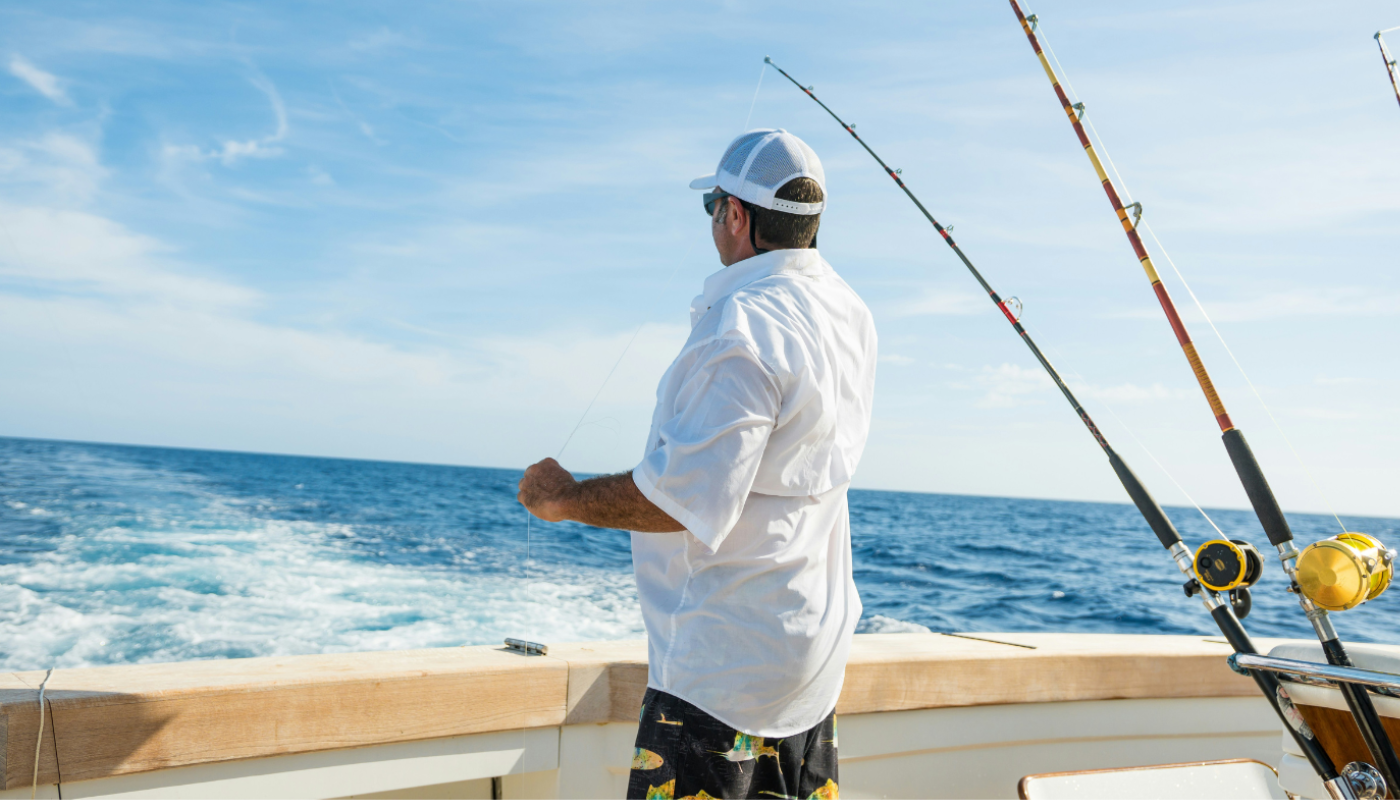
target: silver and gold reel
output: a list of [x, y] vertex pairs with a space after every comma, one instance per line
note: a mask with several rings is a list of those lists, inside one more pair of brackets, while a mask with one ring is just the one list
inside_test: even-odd
[[1318, 606], [1331, 611], [1348, 610], [1379, 596], [1388, 588], [1393, 576], [1396, 553], [1371, 536], [1361, 533], [1347, 532], [1314, 543], [1303, 549], [1296, 564], [1296, 579], [1301, 593]]

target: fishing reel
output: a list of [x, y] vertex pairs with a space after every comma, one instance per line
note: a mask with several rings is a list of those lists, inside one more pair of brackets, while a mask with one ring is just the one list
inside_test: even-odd
[[1319, 607], [1332, 611], [1348, 610], [1379, 596], [1388, 588], [1393, 576], [1396, 551], [1388, 549], [1374, 537], [1357, 532], [1347, 532], [1316, 542], [1303, 549], [1296, 563], [1296, 578], [1299, 591]]
[[1257, 549], [1246, 541], [1218, 539], [1205, 542], [1196, 551], [1193, 563], [1193, 569], [1197, 582], [1205, 588], [1217, 592], [1227, 593], [1232, 607], [1237, 617], [1242, 619], [1248, 615], [1252, 607], [1252, 602], [1249, 587], [1255, 584], [1262, 575], [1264, 565], [1263, 558]]

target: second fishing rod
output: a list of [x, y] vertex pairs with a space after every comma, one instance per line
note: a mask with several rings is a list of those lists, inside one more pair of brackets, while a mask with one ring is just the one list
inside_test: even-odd
[[[1201, 581], [1195, 558], [1166, 514], [1122, 458], [1116, 453], [1056, 370], [1021, 324], [1010, 299], [1003, 300], [960, 248], [947, 229], [939, 223], [902, 180], [901, 171], [890, 168], [856, 132], [854, 127], [843, 120], [814, 94], [811, 87], [803, 85], [765, 56], [766, 62], [820, 106], [858, 142], [915, 205], [987, 293], [1059, 389], [1106, 455], [1112, 468], [1135, 505], [1183, 574], [1187, 576], [1186, 592], [1188, 596], [1198, 593], [1230, 646], [1238, 653], [1258, 653], [1235, 612], [1238, 606], [1241, 617], [1248, 612], [1248, 585], [1258, 578], [1259, 568], [1251, 569], [1251, 576], [1226, 589], [1215, 589], [1209, 579]], [[1315, 739], [1301, 734], [1280, 704], [1280, 684], [1272, 673], [1252, 671], [1251, 676], [1324, 783], [1339, 792], [1338, 796], [1350, 797], [1330, 757]]]
[[[1224, 444], [1235, 471], [1270, 542], [1274, 545], [1292, 587], [1320, 642], [1327, 662], [1339, 666], [1351, 666], [1351, 661], [1328, 615], [1328, 607], [1341, 611], [1379, 595], [1388, 584], [1394, 554], [1366, 535], [1343, 531], [1338, 552], [1349, 558], [1344, 549], [1363, 543], [1377, 552], [1372, 566], [1356, 561], [1355, 570], [1364, 577], [1357, 585], [1371, 584], [1373, 591], [1361, 591], [1341, 604], [1326, 602], [1319, 592], [1335, 588], [1336, 571], [1327, 572], [1321, 580], [1314, 580], [1320, 571], [1305, 564], [1311, 550], [1313, 557], [1323, 553], [1318, 542], [1299, 553], [1291, 528], [1242, 431], [1233, 423], [1137, 230], [1141, 217], [1141, 205], [1132, 220], [1082, 123], [1086, 110], [1083, 103], [1072, 104], [1037, 35], [1038, 19], [1024, 15], [1017, 0], [1008, 0], [1104, 190], [1220, 428]], [[1340, 688], [1375, 763], [1393, 794], [1400, 791], [1400, 762], [1365, 688], [1345, 683]], [[1324, 572], [1336, 566], [1317, 563], [1320, 559], [1310, 558]]]

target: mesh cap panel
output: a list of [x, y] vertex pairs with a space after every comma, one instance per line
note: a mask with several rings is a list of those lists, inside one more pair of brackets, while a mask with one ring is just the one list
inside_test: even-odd
[[[746, 181], [768, 190], [775, 191], [793, 178], [805, 176], [814, 178], [820, 185], [824, 183], [822, 170], [810, 148], [794, 137], [772, 139], [759, 149], [744, 177]], [[815, 170], [808, 168], [811, 163], [815, 164]]]
[[719, 169], [736, 177], [743, 177], [744, 167], [753, 148], [767, 136], [768, 131], [758, 131], [738, 137], [729, 147], [721, 160]]
[[[767, 209], [775, 209], [775, 192], [789, 181], [799, 177], [812, 178], [820, 186], [824, 197], [826, 193], [824, 170], [815, 152], [799, 138], [781, 129], [759, 129], [742, 134], [731, 142], [720, 161], [712, 182], [708, 178], [699, 178], [690, 185], [698, 189], [715, 186], [745, 201]], [[821, 213], [825, 206], [823, 202], [804, 204], [780, 201], [783, 212], [807, 215]]]

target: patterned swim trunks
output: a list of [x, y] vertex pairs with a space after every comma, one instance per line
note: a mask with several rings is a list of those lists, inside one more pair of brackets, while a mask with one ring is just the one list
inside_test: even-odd
[[834, 713], [809, 731], [776, 740], [750, 736], [723, 724], [690, 703], [648, 687], [643, 702], [627, 796], [639, 800], [702, 800], [706, 798], [784, 798], [788, 800], [833, 800], [838, 797], [837, 728]]

